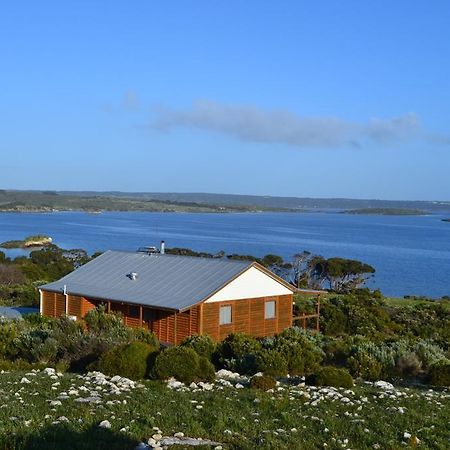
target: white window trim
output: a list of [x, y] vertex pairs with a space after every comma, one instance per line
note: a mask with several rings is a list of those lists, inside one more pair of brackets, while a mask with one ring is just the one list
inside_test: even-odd
[[[225, 325], [229, 325], [233, 323], [233, 310], [232, 305], [221, 305], [219, 309], [219, 324], [220, 326]], [[228, 322], [222, 323], [221, 318], [222, 320], [222, 314], [221, 316], [222, 308], [229, 308], [230, 312], [230, 321]]]
[[[265, 320], [269, 320], [276, 319], [277, 315], [277, 304], [276, 300], [266, 300], [264, 304], [264, 316]], [[273, 303], [274, 305], [274, 312], [273, 316], [269, 317], [267, 317], [267, 304], [269, 303]]]

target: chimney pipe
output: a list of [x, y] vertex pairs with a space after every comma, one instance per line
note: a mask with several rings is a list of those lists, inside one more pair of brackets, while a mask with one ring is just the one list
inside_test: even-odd
[[165, 244], [164, 240], [162, 240], [160, 246], [160, 254], [165, 254]]

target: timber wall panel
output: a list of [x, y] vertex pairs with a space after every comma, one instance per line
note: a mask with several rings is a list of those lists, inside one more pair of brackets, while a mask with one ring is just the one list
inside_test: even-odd
[[[266, 297], [219, 302], [203, 303], [202, 308], [201, 326], [202, 334], [207, 334], [216, 340], [223, 340], [229, 333], [242, 332], [258, 337], [269, 336], [278, 333], [292, 325], [292, 307], [293, 295], [283, 295], [274, 297]], [[232, 324], [219, 325], [220, 306], [232, 305]], [[276, 317], [272, 319], [265, 319], [265, 301], [276, 301]]]
[[75, 316], [80, 319], [83, 315], [82, 312], [82, 298], [79, 296], [72, 295], [68, 295], [68, 315]]

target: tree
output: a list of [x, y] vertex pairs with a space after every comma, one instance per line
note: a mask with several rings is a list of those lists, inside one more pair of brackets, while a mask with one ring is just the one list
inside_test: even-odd
[[21, 284], [25, 282], [25, 278], [22, 272], [19, 267], [13, 264], [0, 263], [0, 285], [14, 285]]
[[314, 289], [322, 289], [327, 287], [331, 290], [338, 292], [345, 292], [362, 287], [373, 274], [376, 270], [371, 266], [356, 260], [341, 258], [331, 258], [327, 259], [318, 255], [312, 255], [309, 251], [305, 251], [295, 255], [291, 271], [290, 282], [298, 288], [302, 287]]

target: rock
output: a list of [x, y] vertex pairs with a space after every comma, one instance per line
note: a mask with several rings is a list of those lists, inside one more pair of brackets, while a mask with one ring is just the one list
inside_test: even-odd
[[48, 368], [43, 369], [43, 371], [45, 374], [51, 376], [49, 375], [54, 375], [56, 371], [54, 370], [56, 369], [52, 368], [48, 367]]
[[174, 434], [174, 437], [179, 438], [180, 438], [184, 437], [184, 433], [182, 432], [178, 432]]
[[381, 380], [373, 383], [374, 386], [381, 389], [386, 390], [395, 390], [395, 387], [390, 383]]
[[31, 381], [24, 377], [23, 377], [20, 382], [22, 384], [30, 384], [31, 382]]
[[174, 436], [175, 437], [165, 437], [158, 443], [164, 447], [173, 445], [196, 446], [221, 446], [221, 444], [207, 439], [200, 439], [188, 437], [182, 437], [178, 438]]
[[152, 438], [156, 441], [158, 441], [162, 439], [162, 434], [158, 433], [154, 434], [153, 433]]
[[220, 369], [216, 374], [216, 378], [221, 379], [232, 380], [238, 381], [241, 377], [239, 373], [235, 373], [225, 369]]
[[177, 389], [183, 386], [183, 383], [174, 379], [170, 379], [167, 383], [167, 387], [169, 387], [171, 389]]
[[110, 429], [111, 427], [111, 423], [107, 420], [102, 420], [104, 421], [100, 422], [99, 427], [101, 428]]
[[63, 403], [59, 400], [53, 400], [49, 402], [50, 406], [61, 406], [62, 404]]
[[244, 387], [241, 383], [237, 383], [235, 386], [236, 389], [243, 389]]
[[135, 450], [148, 450], [148, 446], [145, 443], [141, 442], [135, 447]]

